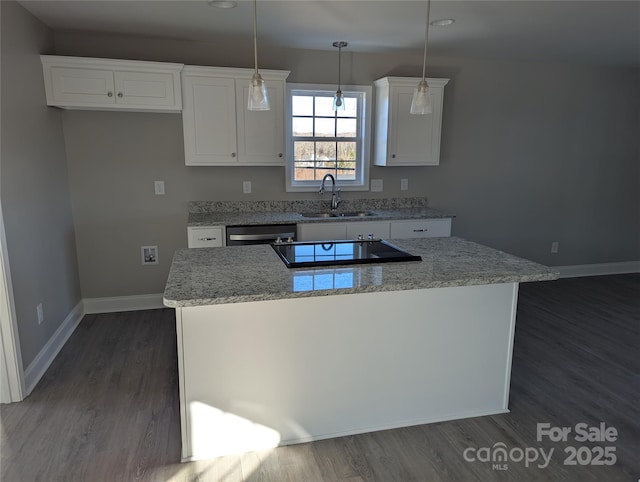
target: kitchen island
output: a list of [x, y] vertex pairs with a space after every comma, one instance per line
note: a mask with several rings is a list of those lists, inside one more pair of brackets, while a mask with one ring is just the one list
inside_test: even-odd
[[175, 254], [164, 295], [165, 305], [176, 309], [182, 433], [182, 457], [184, 461], [351, 434], [439, 421], [508, 412], [508, 398], [518, 286], [519, 282], [552, 280], [559, 276], [553, 269], [456, 237], [390, 241], [399, 248], [422, 257], [422, 261], [315, 268], [288, 269], [269, 245], [178, 250]]

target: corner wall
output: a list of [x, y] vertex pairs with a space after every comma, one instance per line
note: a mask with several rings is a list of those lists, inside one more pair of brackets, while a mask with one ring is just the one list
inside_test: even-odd
[[[1, 15], [1, 132], [1, 155], [0, 188], [11, 277], [23, 365], [26, 369], [59, 332], [63, 323], [81, 302], [75, 238], [67, 173], [66, 156], [60, 111], [46, 106], [42, 72], [39, 54], [53, 52], [53, 37], [51, 31], [16, 2], [9, 0], [0, 1]], [[43, 303], [44, 321], [38, 324], [36, 305]]]

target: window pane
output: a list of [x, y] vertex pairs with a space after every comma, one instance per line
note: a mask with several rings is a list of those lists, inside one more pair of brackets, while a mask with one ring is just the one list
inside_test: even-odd
[[357, 98], [344, 97], [345, 107], [345, 111], [337, 111], [338, 117], [357, 117]]
[[315, 97], [315, 109], [316, 107], [315, 116], [323, 116], [334, 117], [336, 112], [332, 110], [333, 104], [333, 97]]
[[294, 160], [299, 161], [314, 161], [314, 142], [307, 142], [295, 141], [294, 144]]
[[336, 158], [336, 142], [316, 142], [316, 160], [321, 161], [329, 160], [334, 161]]
[[335, 119], [331, 118], [332, 119], [320, 118], [315, 118], [315, 137], [335, 137]]
[[350, 161], [356, 161], [356, 142], [337, 142], [337, 159], [343, 161], [341, 160]]
[[296, 162], [294, 164], [294, 180], [298, 181], [315, 180], [315, 168], [313, 162], [304, 162], [300, 163]]
[[356, 127], [357, 129], [356, 119], [337, 119], [336, 124], [337, 122], [337, 132], [336, 137], [356, 137]]
[[356, 172], [355, 174], [356, 165], [355, 161], [338, 161], [337, 174], [336, 180], [356, 180]]
[[292, 132], [293, 136], [309, 137], [313, 137], [313, 118], [297, 117], [293, 117], [292, 122]]
[[304, 115], [313, 116], [313, 96], [300, 96], [292, 95], [292, 115]]
[[336, 174], [335, 166], [331, 166], [333, 167], [323, 167], [319, 168], [314, 171], [315, 175], [315, 176], [314, 180], [319, 181], [321, 181], [323, 177], [327, 174], [332, 174], [335, 178]]

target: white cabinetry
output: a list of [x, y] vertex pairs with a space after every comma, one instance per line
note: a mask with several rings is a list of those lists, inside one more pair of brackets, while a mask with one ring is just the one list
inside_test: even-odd
[[284, 165], [284, 100], [285, 82], [289, 71], [260, 70], [267, 85], [271, 108], [271, 111], [247, 111], [248, 86], [254, 70], [208, 67], [186, 66], [182, 71], [183, 100], [183, 122], [186, 165], [201, 166], [255, 166]]
[[225, 245], [225, 228], [222, 226], [217, 226], [213, 227], [187, 227], [188, 239], [188, 247], [191, 248], [216, 247], [220, 247]]
[[297, 237], [298, 241], [325, 240], [333, 240], [346, 239], [347, 227], [347, 223], [343, 222], [324, 222], [322, 223], [310, 223], [298, 224], [297, 228], [298, 230]]
[[42, 55], [42, 61], [47, 105], [69, 109], [146, 111], [165, 112], [179, 112], [182, 108], [182, 101], [180, 81], [180, 74], [183, 64], [105, 59]]
[[438, 219], [413, 220], [403, 221], [392, 221], [390, 224], [390, 238], [394, 239], [411, 238], [442, 237], [449, 237], [451, 234], [451, 218], [442, 218]]
[[356, 239], [360, 236], [366, 240], [369, 234], [378, 239], [398, 239], [432, 237], [447, 237], [451, 235], [451, 218], [431, 218], [429, 219], [386, 221], [335, 222], [307, 223], [298, 224], [298, 241]]
[[372, 222], [359, 222], [347, 223], [347, 239], [368, 239], [368, 236], [371, 234], [373, 238], [382, 239], [389, 239], [389, 221], [374, 221]]
[[443, 98], [444, 94], [444, 87], [450, 79], [427, 79], [432, 97], [432, 113], [425, 115], [411, 115], [410, 109], [413, 92], [421, 78], [384, 77], [375, 81], [376, 97], [376, 129], [374, 163], [381, 166], [426, 166], [439, 164]]

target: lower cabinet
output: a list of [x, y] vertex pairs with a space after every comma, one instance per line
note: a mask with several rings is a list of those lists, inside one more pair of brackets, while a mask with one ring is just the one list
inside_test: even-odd
[[404, 239], [409, 238], [445, 237], [451, 236], [451, 218], [442, 218], [440, 219], [412, 220], [404, 221], [392, 221], [390, 224], [390, 238]]
[[332, 222], [322, 223], [297, 224], [297, 237], [298, 241], [325, 240], [347, 239], [347, 223], [341, 222]]
[[371, 234], [373, 238], [384, 239], [397, 239], [435, 237], [447, 237], [451, 235], [451, 218], [387, 221], [336, 222], [308, 223], [298, 224], [298, 230], [297, 237], [299, 241], [350, 239], [357, 239], [361, 237], [366, 240]]
[[187, 227], [188, 239], [188, 248], [220, 247], [225, 245], [225, 230], [223, 226], [218, 226], [214, 227]]

